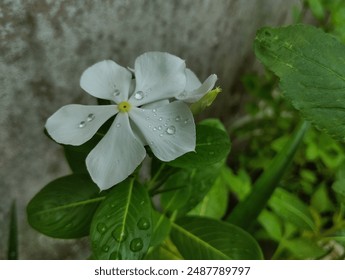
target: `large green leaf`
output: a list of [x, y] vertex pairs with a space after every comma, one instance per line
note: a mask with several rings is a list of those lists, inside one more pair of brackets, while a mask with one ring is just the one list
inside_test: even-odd
[[104, 197], [99, 197], [99, 189], [93, 181], [86, 175], [70, 175], [55, 180], [48, 184], [38, 193], [32, 198], [27, 207], [27, 212], [29, 224], [38, 231], [49, 236], [59, 238], [77, 238], [85, 236], [88, 234], [92, 217], [99, 203]]
[[227, 188], [223, 180], [219, 176], [209, 191], [199, 204], [193, 209], [188, 213], [191, 215], [195, 215], [208, 217], [218, 219], [222, 218], [224, 215], [228, 206], [228, 193]]
[[161, 198], [162, 205], [165, 210], [171, 212], [178, 210], [178, 214], [182, 215], [188, 212], [196, 206], [205, 196], [213, 185], [220, 171], [220, 165], [216, 164], [207, 168], [187, 170], [182, 170], [175, 174], [169, 177], [164, 186], [163, 191]]
[[303, 203], [299, 198], [285, 190], [280, 188], [277, 188], [268, 203], [269, 206], [273, 209], [275, 213], [283, 219], [297, 226], [301, 229], [316, 231], [316, 226], [308, 206]]
[[303, 25], [295, 25], [291, 26], [278, 28], [263, 28], [257, 34], [255, 42], [255, 52], [260, 61], [277, 75], [280, 79], [280, 86], [285, 96], [292, 102], [293, 106], [301, 112], [303, 116], [321, 130], [326, 132], [337, 140], [344, 141], [345, 135], [345, 46], [330, 35], [325, 33], [320, 29], [314, 27]]
[[182, 255], [186, 259], [196, 259], [213, 260], [228, 259], [238, 260], [251, 259], [262, 259], [263, 257], [260, 247], [253, 237], [240, 228], [228, 223], [208, 218], [194, 217], [186, 217], [179, 220], [173, 225], [171, 235], [172, 240]]
[[97, 259], [142, 259], [149, 246], [152, 232], [151, 203], [146, 189], [131, 178], [114, 187], [101, 204], [95, 214], [91, 225], [90, 236], [92, 243], [93, 253], [93, 257]]
[[171, 223], [169, 219], [165, 216], [157, 211], [153, 211], [152, 214], [152, 221], [153, 225], [152, 230], [152, 236], [150, 244], [150, 246], [156, 246], [158, 245], [168, 237], [170, 232], [171, 227]]
[[170, 165], [176, 167], [187, 168], [191, 168], [206, 167], [213, 164], [220, 162], [226, 158], [230, 150], [231, 145], [230, 140], [228, 134], [224, 131], [215, 127], [208, 125], [197, 125], [196, 130], [196, 148], [195, 152], [190, 152], [168, 163]]

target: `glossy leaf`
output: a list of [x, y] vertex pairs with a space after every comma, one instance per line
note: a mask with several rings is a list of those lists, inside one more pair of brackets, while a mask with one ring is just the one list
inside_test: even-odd
[[297, 226], [301, 229], [316, 231], [316, 226], [313, 219], [310, 211], [307, 205], [304, 204], [299, 198], [283, 189], [278, 188], [275, 192], [268, 204], [272, 208], [276, 214], [286, 221], [287, 221]]
[[93, 181], [88, 176], [75, 174], [56, 179], [47, 185], [38, 193], [37, 193], [29, 203], [27, 207], [28, 222], [33, 228], [46, 235], [58, 238], [77, 238], [85, 236], [88, 234], [92, 217], [99, 203], [104, 197], [99, 197], [99, 189]]
[[207, 125], [197, 125], [196, 130], [196, 151], [187, 153], [176, 159], [167, 163], [170, 165], [175, 167], [188, 168], [195, 168], [206, 167], [213, 164], [217, 163], [225, 159], [230, 151], [231, 143], [228, 134], [224, 131], [214, 127]]
[[194, 217], [186, 217], [176, 221], [172, 228], [171, 237], [172, 240], [182, 255], [186, 259], [203, 260], [229, 260], [262, 259], [263, 257], [261, 250], [258, 244], [250, 234], [238, 227], [224, 222], [208, 218]]
[[326, 251], [319, 246], [315, 241], [309, 239], [303, 238], [296, 238], [298, 239], [289, 240], [285, 240], [283, 243], [284, 247], [290, 251], [296, 259], [317, 259], [325, 255]]
[[115, 186], [110, 192], [105, 200], [101, 204], [97, 210], [92, 221], [90, 233], [94, 258], [99, 259], [142, 259], [149, 248], [152, 231], [151, 203], [146, 190], [143, 186], [136, 182], [131, 177], [125, 181]]
[[305, 118], [317, 127], [339, 141], [344, 141], [345, 137], [345, 125], [344, 121], [345, 115], [345, 46], [330, 35], [315, 27], [303, 25], [295, 25], [281, 28], [263, 28], [257, 34], [255, 42], [255, 52], [260, 61], [272, 71], [280, 78], [280, 86], [285, 97], [290, 100], [295, 108], [300, 111]]
[[162, 244], [161, 245], [154, 248], [145, 256], [145, 260], [182, 260], [183, 258], [178, 251], [175, 245], [168, 239]]
[[203, 216], [212, 218], [219, 219], [223, 217], [226, 211], [228, 204], [228, 192], [226, 187], [221, 177], [219, 176], [209, 191], [199, 204], [193, 209], [188, 213], [191, 215]]
[[214, 165], [204, 169], [183, 170], [171, 176], [166, 182], [164, 186], [163, 191], [161, 198], [162, 205], [165, 211], [171, 212], [178, 210], [179, 215], [185, 214], [195, 207], [205, 196], [213, 185], [220, 171], [220, 165]]
[[168, 237], [170, 232], [171, 227], [171, 223], [169, 219], [162, 214], [156, 211], [152, 211], [152, 224], [153, 222], [152, 231], [152, 236], [150, 244], [150, 246], [156, 246], [158, 245]]

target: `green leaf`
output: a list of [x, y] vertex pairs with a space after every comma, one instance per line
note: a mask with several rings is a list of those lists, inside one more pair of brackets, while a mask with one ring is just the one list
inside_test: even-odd
[[168, 164], [175, 167], [186, 168], [193, 168], [206, 167], [213, 164], [217, 163], [225, 159], [230, 151], [230, 146], [231, 146], [229, 137], [226, 132], [214, 127], [207, 125], [196, 125], [196, 151], [187, 153], [176, 159], [172, 161], [167, 163]]
[[327, 187], [323, 182], [316, 190], [312, 196], [311, 199], [311, 206], [321, 213], [335, 210], [335, 206], [329, 196], [328, 189]]
[[317, 259], [325, 255], [326, 253], [327, 252], [317, 245], [317, 243], [312, 240], [304, 238], [296, 238], [298, 239], [288, 240], [284, 240], [283, 244], [285, 248], [286, 248], [293, 254], [294, 258], [301, 259]]
[[268, 204], [274, 211], [275, 213], [283, 219], [295, 225], [301, 229], [305, 230], [309, 230], [316, 231], [316, 226], [313, 219], [310, 211], [307, 205], [304, 204], [299, 198], [283, 189], [278, 188], [273, 195], [270, 200]]
[[258, 218], [259, 223], [260, 223], [272, 239], [278, 242], [280, 242], [283, 236], [283, 226], [281, 220], [273, 213], [267, 210], [263, 210]]
[[324, 19], [325, 15], [325, 11], [321, 0], [307, 0], [307, 1], [312, 12], [316, 18], [320, 20]]
[[165, 211], [172, 212], [178, 209], [178, 215], [182, 215], [188, 212], [196, 206], [205, 196], [213, 185], [219, 174], [220, 170], [219, 164], [217, 164], [204, 169], [182, 170], [169, 177], [169, 179], [165, 182], [162, 195], [161, 196], [161, 202]]
[[296, 129], [290, 140], [284, 147], [275, 157], [261, 176], [257, 180], [254, 185], [253, 190], [247, 197], [236, 206], [227, 219], [231, 223], [235, 224], [244, 228], [249, 228], [260, 213], [265, 207], [272, 194], [277, 187], [285, 172], [291, 163], [296, 153], [305, 133], [309, 127], [308, 123], [304, 122]]
[[251, 179], [247, 172], [243, 169], [238, 170], [238, 174], [234, 174], [234, 172], [229, 168], [225, 166], [225, 167], [222, 168], [222, 173], [221, 175], [223, 180], [231, 191], [235, 193], [235, 194], [239, 200], [243, 200], [251, 191], [252, 186]]
[[228, 192], [226, 187], [221, 177], [219, 177], [206, 195], [200, 203], [193, 209], [188, 213], [191, 215], [203, 216], [212, 218], [219, 219], [223, 217], [226, 211], [228, 202]]
[[172, 240], [182, 255], [186, 259], [203, 260], [218, 260], [223, 259], [227, 260], [231, 259], [236, 260], [262, 259], [263, 257], [261, 250], [254, 238], [242, 229], [228, 223], [207, 218], [195, 217], [186, 217], [176, 221], [176, 224], [173, 224], [171, 235]]
[[227, 131], [224, 125], [219, 119], [215, 118], [207, 118], [209, 119], [205, 119], [199, 122], [200, 125], [205, 125], [217, 128], [224, 131], [224, 132], [228, 132]]
[[171, 227], [171, 223], [169, 219], [162, 214], [156, 211], [152, 211], [152, 224], [153, 222], [152, 231], [152, 236], [150, 244], [150, 246], [156, 246], [158, 245], [168, 237], [170, 232]]
[[294, 25], [281, 28], [263, 28], [257, 34], [255, 42], [255, 52], [260, 61], [272, 71], [280, 78], [280, 86], [284, 94], [292, 103], [295, 108], [300, 111], [303, 116], [317, 127], [339, 141], [344, 141], [345, 137], [345, 96], [344, 92], [345, 86], [345, 46], [330, 35], [315, 27], [303, 25]]
[[337, 197], [340, 202], [344, 204], [345, 204], [345, 179], [342, 179], [335, 181], [332, 186], [333, 191], [337, 194]]
[[10, 221], [8, 246], [7, 259], [10, 260], [14, 260], [18, 259], [18, 237], [17, 218], [17, 214], [15, 201], [13, 201], [10, 212]]
[[99, 203], [104, 197], [99, 197], [99, 189], [96, 185], [87, 175], [75, 175], [66, 176], [55, 180], [48, 184], [38, 193], [37, 193], [29, 203], [27, 207], [28, 222], [33, 228], [46, 235], [58, 238], [77, 238], [85, 236], [88, 234], [92, 217]]
[[101, 204], [97, 210], [92, 221], [90, 233], [90, 237], [92, 242], [93, 254], [94, 258], [99, 259], [121, 259], [125, 260], [132, 259], [139, 259], [143, 258], [149, 246], [152, 232], [151, 203], [147, 192], [145, 188], [137, 182], [130, 178], [114, 187]]
[[183, 258], [178, 251], [175, 245], [168, 239], [162, 244], [161, 245], [154, 248], [145, 256], [145, 260], [182, 260]]

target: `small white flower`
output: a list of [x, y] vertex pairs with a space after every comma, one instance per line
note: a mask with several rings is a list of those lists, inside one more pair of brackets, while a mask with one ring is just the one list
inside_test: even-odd
[[[84, 90], [95, 97], [112, 101], [113, 105], [96, 106], [68, 105], [61, 108], [47, 120], [46, 129], [53, 139], [59, 143], [73, 145], [80, 145], [91, 139], [104, 122], [116, 114], [115, 119], [107, 133], [90, 153], [86, 160], [88, 171], [101, 190], [109, 188], [127, 178], [143, 160], [146, 154], [145, 145], [149, 145], [156, 157], [163, 161], [170, 161], [188, 152], [195, 150], [195, 126], [193, 116], [188, 106], [178, 99], [189, 102], [199, 98], [202, 90], [197, 91], [197, 87], [203, 86], [198, 79], [197, 86], [186, 86], [186, 80], [194, 75], [190, 70], [186, 70], [184, 61], [177, 57], [167, 53], [155, 52], [151, 52], [141, 55], [136, 59], [134, 68], [135, 80], [132, 80], [132, 72], [112, 61], [108, 60], [97, 63], [85, 70], [79, 83]], [[177, 98], [183, 92], [187, 93], [185, 98]], [[211, 75], [205, 82], [210, 79]]]

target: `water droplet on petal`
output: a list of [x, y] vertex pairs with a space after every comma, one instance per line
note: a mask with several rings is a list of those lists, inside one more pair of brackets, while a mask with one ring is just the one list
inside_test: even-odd
[[155, 113], [152, 115], [155, 117], [158, 115]]
[[166, 123], [163, 125], [166, 127], [169, 125]]
[[142, 230], [146, 230], [150, 228], [150, 223], [148, 219], [143, 217], [141, 218], [140, 218], [137, 224], [138, 228]]
[[164, 135], [162, 134], [158, 135], [161, 137]]
[[120, 94], [120, 90], [119, 89], [115, 89], [115, 92], [114, 90], [113, 96], [119, 96]]
[[159, 121], [162, 121], [164, 119], [161, 117], [160, 116]]
[[154, 126], [153, 131], [156, 131], [158, 129], [155, 127]]
[[122, 260], [122, 255], [117, 251], [115, 251], [111, 253], [109, 257], [109, 260]]
[[180, 115], [179, 117], [178, 115], [175, 119], [176, 122], [179, 122], [181, 119]]
[[158, 126], [158, 130], [162, 130], [162, 126]]
[[80, 128], [84, 128], [86, 126], [86, 122], [84, 121], [82, 121], [80, 122], [78, 127]]
[[140, 251], [143, 247], [144, 243], [143, 245], [143, 240], [140, 238], [136, 238], [132, 240], [130, 244], [130, 250], [134, 252], [136, 252]]
[[121, 125], [122, 124], [118, 123], [116, 125], [117, 128], [121, 127]]
[[166, 130], [167, 134], [171, 135], [175, 134], [176, 130], [175, 126], [169, 126]]
[[116, 241], [121, 242], [125, 241], [128, 235], [127, 231], [121, 226], [119, 226], [113, 231], [112, 232], [112, 236]]
[[152, 112], [154, 113], [158, 110], [155, 109], [153, 109]]
[[134, 96], [135, 99], [138, 100], [142, 100], [144, 97], [144, 92], [142, 91], [137, 91]]
[[106, 224], [102, 223], [99, 223], [97, 226], [97, 230], [98, 232], [103, 234], [107, 229], [107, 228]]
[[92, 114], [89, 114], [87, 118], [87, 122], [90, 122], [95, 119], [95, 115], [91, 113]]

